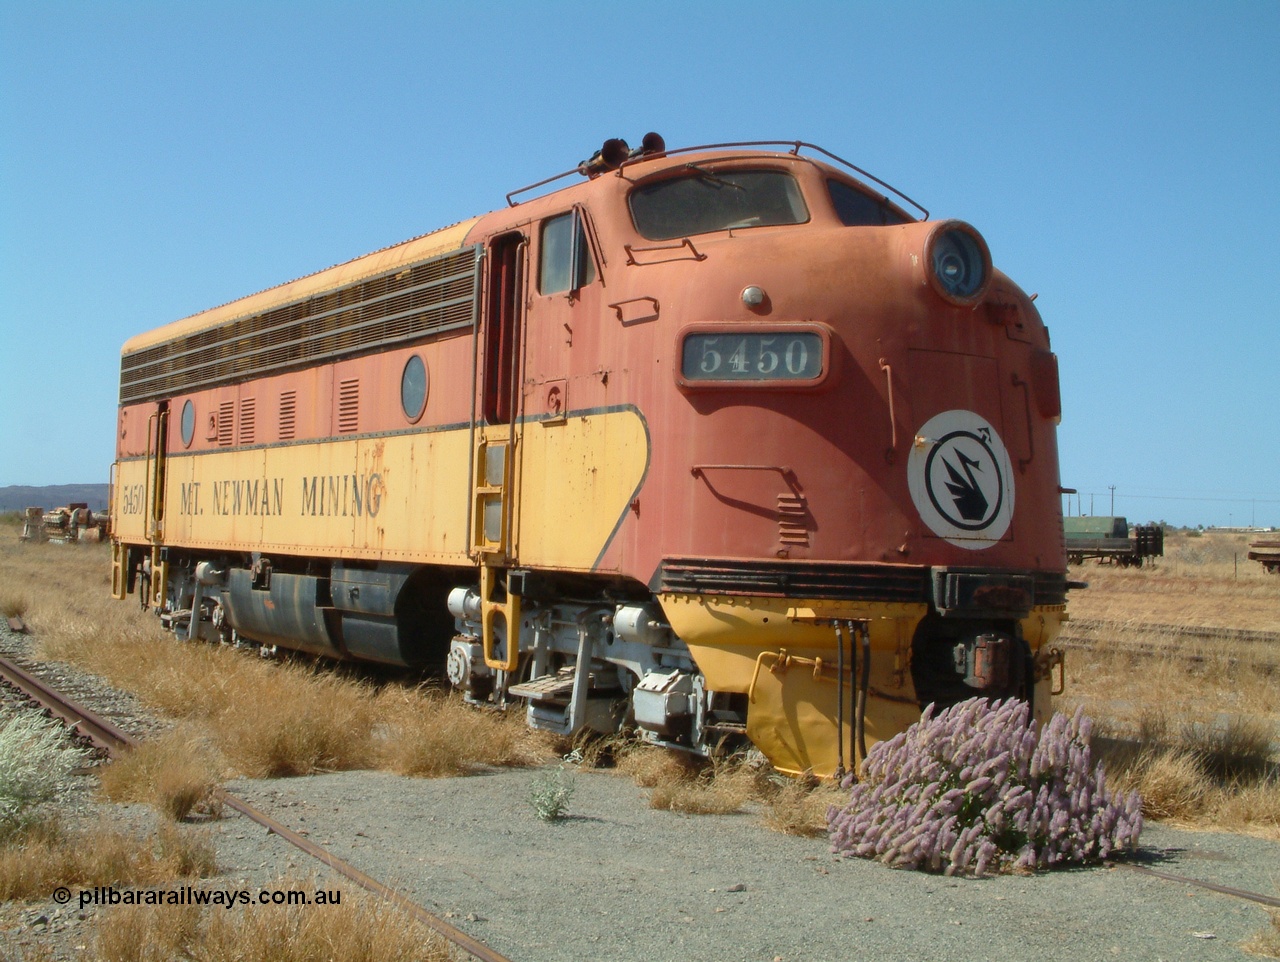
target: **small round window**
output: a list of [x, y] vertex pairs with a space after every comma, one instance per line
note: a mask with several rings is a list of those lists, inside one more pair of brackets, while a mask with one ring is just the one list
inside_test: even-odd
[[188, 448], [191, 444], [194, 436], [195, 418], [194, 406], [192, 400], [186, 400], [182, 409], [180, 425], [182, 444]]
[[401, 403], [404, 414], [410, 422], [416, 422], [421, 416], [425, 407], [428, 391], [428, 376], [425, 364], [421, 357], [415, 354], [408, 359], [403, 370], [401, 382]]

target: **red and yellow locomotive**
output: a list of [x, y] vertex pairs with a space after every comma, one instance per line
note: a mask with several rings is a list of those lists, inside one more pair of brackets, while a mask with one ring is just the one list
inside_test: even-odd
[[913, 721], [925, 704], [981, 695], [1027, 697], [1044, 712], [1066, 592], [1055, 431], [1060, 408], [1056, 361], [1032, 299], [992, 267], [984, 239], [966, 223], [915, 218], [834, 156], [803, 144], [734, 144], [669, 152], [654, 134], [635, 152], [613, 140], [580, 168], [581, 183], [455, 225], [162, 327], [124, 345], [113, 500], [114, 596], [137, 590], [182, 637], [241, 638], [338, 657], [442, 669], [471, 701], [523, 706], [531, 725], [565, 733], [633, 726], [651, 741], [700, 752], [748, 738], [781, 770], [832, 775]]

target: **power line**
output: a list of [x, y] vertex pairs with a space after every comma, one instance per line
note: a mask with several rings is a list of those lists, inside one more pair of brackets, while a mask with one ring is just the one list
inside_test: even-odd
[[[1142, 495], [1129, 494], [1121, 491], [1118, 497], [1134, 500], [1153, 500], [1176, 501], [1207, 502], [1239, 503], [1244, 504], [1280, 504], [1280, 499], [1268, 498], [1233, 498], [1211, 497], [1176, 496]], [[1095, 492], [1082, 491], [1080, 495], [1087, 494], [1094, 495]], [[1100, 497], [1102, 492], [1097, 492], [1097, 493]]]

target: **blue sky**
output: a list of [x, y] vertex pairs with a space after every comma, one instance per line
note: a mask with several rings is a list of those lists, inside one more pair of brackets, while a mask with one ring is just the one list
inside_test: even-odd
[[130, 335], [500, 205], [508, 191], [573, 166], [606, 139], [660, 131], [672, 146], [746, 139], [807, 139], [849, 159], [917, 198], [937, 216], [965, 218], [987, 237], [996, 265], [1034, 293], [1061, 362], [1064, 417], [1059, 436], [1063, 484], [1080, 489], [1083, 510], [1117, 513], [1175, 523], [1280, 525], [1280, 313], [1275, 295], [1280, 223], [1280, 3], [1270, 0], [1185, 3], [806, 2], [563, 3], [305, 2], [0, 2], [0, 485], [105, 481], [112, 456], [120, 346]]

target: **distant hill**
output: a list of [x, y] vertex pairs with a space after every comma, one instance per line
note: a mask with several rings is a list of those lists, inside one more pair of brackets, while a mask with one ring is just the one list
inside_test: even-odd
[[90, 509], [96, 511], [105, 511], [108, 506], [108, 485], [104, 483], [40, 486], [25, 486], [19, 485], [0, 487], [0, 512], [21, 511], [30, 506], [38, 506], [47, 510], [56, 507], [79, 502], [87, 503]]

